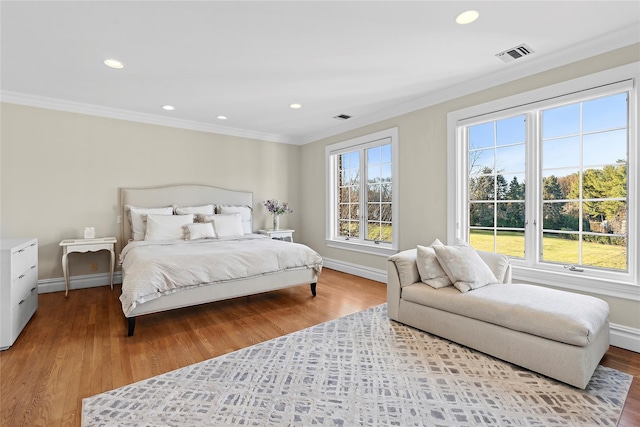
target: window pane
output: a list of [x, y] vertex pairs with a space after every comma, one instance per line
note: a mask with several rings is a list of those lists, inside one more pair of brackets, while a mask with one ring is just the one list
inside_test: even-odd
[[496, 168], [497, 172], [525, 172], [525, 147], [523, 143], [518, 145], [505, 147], [496, 149]]
[[584, 231], [601, 233], [627, 235], [627, 204], [623, 201], [590, 201], [583, 204]]
[[494, 203], [470, 203], [469, 206], [470, 222], [470, 226], [487, 227], [494, 227]]
[[542, 164], [545, 169], [556, 168], [563, 168], [571, 166], [576, 167], [580, 166], [580, 141], [579, 137], [569, 137], [544, 141], [542, 148]]
[[605, 268], [627, 270], [627, 238], [614, 237], [603, 235], [584, 235], [582, 246], [582, 265], [586, 265]]
[[381, 148], [379, 147], [374, 147], [376, 148], [371, 148], [367, 150], [367, 161], [369, 166], [374, 165], [379, 165], [381, 161]]
[[469, 183], [470, 186], [469, 191], [469, 200], [495, 200], [495, 185], [493, 176], [482, 176], [477, 178], [470, 178]]
[[569, 105], [542, 111], [542, 138], [547, 139], [556, 137], [574, 135], [579, 133], [580, 129], [580, 107], [579, 103]]
[[368, 218], [367, 218], [369, 221], [374, 220], [378, 221], [379, 219], [380, 221], [380, 211], [381, 205], [379, 204], [375, 204], [371, 203], [369, 204], [368, 205]]
[[388, 203], [385, 203], [381, 205], [381, 217], [382, 221], [392, 222], [392, 204]]
[[471, 150], [480, 148], [493, 147], [494, 145], [494, 123], [492, 122], [471, 126], [468, 128], [469, 140], [469, 149]]
[[550, 262], [555, 262], [569, 264], [579, 264], [579, 243], [577, 234], [570, 234], [548, 233], [543, 233], [542, 250], [542, 260]]
[[487, 150], [481, 150], [473, 151], [469, 152], [469, 173], [473, 175], [493, 173], [494, 169], [494, 157], [495, 149], [489, 149]]
[[583, 102], [583, 132], [589, 132], [623, 127], [627, 128], [627, 93], [623, 93]]
[[621, 130], [597, 133], [583, 136], [583, 163], [585, 166], [594, 165], [600, 165], [622, 163], [626, 163], [627, 159], [627, 130]]
[[377, 183], [381, 181], [381, 168], [380, 164], [375, 166], [370, 166], [368, 167], [368, 171], [367, 182], [370, 183]]
[[543, 212], [542, 225], [544, 230], [573, 231], [579, 231], [579, 214], [579, 204], [576, 202], [545, 202], [543, 205]]
[[525, 222], [525, 206], [524, 202], [509, 202], [505, 203], [497, 203], [497, 227], [508, 228], [524, 228]]
[[526, 124], [524, 115], [521, 115], [497, 121], [496, 124], [496, 145], [498, 146], [525, 142]]
[[493, 230], [485, 230], [471, 229], [469, 235], [469, 243], [474, 249], [483, 251], [494, 252], [494, 234]]
[[350, 219], [353, 221], [358, 221], [360, 217], [359, 209], [360, 210], [359, 204], [350, 204], [350, 210], [349, 208], [350, 214]]
[[349, 153], [349, 168], [356, 169], [360, 167], [360, 153], [358, 152], [351, 152], [353, 153]]
[[370, 185], [372, 184], [368, 185], [368, 189], [367, 200], [370, 202], [379, 202], [381, 197], [381, 185], [376, 184]]
[[381, 159], [382, 163], [392, 163], [391, 144], [386, 144], [381, 147]]
[[583, 197], [588, 199], [609, 198], [621, 197], [626, 198], [627, 192], [627, 170], [626, 165], [621, 165], [617, 166], [606, 166], [601, 169], [588, 169], [584, 171], [583, 178]]
[[386, 183], [381, 186], [381, 201], [386, 202], [392, 202], [393, 198], [392, 199], [393, 194], [392, 189], [392, 184], [390, 183]]
[[498, 231], [496, 237], [496, 252], [513, 257], [524, 258], [525, 252], [525, 238], [524, 231]]
[[525, 178], [524, 174], [512, 174], [510, 179], [505, 176], [508, 181], [508, 188], [505, 195], [505, 200], [524, 200], [525, 196]]
[[355, 237], [355, 238], [359, 237], [359, 223], [357, 222], [345, 220], [339, 222], [339, 235], [345, 237]]

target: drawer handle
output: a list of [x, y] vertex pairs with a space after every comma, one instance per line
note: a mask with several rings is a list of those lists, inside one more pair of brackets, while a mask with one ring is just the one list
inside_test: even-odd
[[32, 287], [30, 292], [33, 292], [36, 288], [37, 287], [33, 287], [33, 289]]
[[21, 249], [17, 252], [20, 253], [21, 253], [25, 251], [25, 249]]
[[32, 243], [30, 246], [32, 247], [36, 245], [36, 243]]
[[32, 268], [30, 269], [35, 269], [36, 267], [36, 265], [34, 265], [30, 267]]
[[19, 304], [20, 305], [22, 305], [25, 301], [25, 299], [24, 299], [20, 301]]
[[18, 279], [21, 279], [25, 277], [25, 274], [23, 274], [19, 276]]

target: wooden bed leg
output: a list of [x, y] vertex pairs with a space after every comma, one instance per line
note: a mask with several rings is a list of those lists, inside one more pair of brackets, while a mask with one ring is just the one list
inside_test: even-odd
[[318, 284], [314, 283], [311, 283], [310, 285], [312, 296], [315, 297], [316, 295], [316, 285]]
[[134, 333], [136, 318], [134, 317], [130, 317], [132, 318], [127, 318], [128, 328], [128, 332], [127, 336], [131, 337]]

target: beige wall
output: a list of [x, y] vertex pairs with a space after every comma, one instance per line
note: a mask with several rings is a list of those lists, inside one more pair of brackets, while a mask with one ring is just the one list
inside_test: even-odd
[[[399, 243], [401, 249], [413, 248], [418, 244], [429, 244], [436, 238], [445, 241], [447, 228], [446, 205], [447, 187], [446, 183], [447, 145], [447, 113], [461, 109], [546, 86], [640, 60], [640, 44], [632, 46], [482, 91], [322, 140], [302, 147], [301, 169], [305, 172], [302, 178], [302, 200], [305, 210], [301, 228], [303, 241], [321, 253], [323, 257], [382, 270], [386, 269], [386, 257], [365, 254], [327, 247], [325, 243], [325, 146], [392, 127], [399, 127], [399, 173], [400, 193], [399, 200], [400, 228]], [[610, 321], [640, 329], [640, 303], [609, 297], [602, 297], [608, 301], [612, 309]]]
[[[289, 201], [296, 212], [283, 218], [281, 226], [296, 226], [302, 216], [300, 212], [299, 185], [296, 178], [300, 175], [299, 160], [300, 147], [296, 146], [91, 116], [9, 104], [1, 104], [1, 238], [35, 237], [39, 239], [39, 279], [60, 278], [62, 274], [60, 240], [81, 237], [85, 226], [95, 226], [97, 236], [119, 236], [117, 220], [120, 187], [137, 187], [187, 183], [204, 184], [239, 190], [254, 191], [254, 229], [264, 228], [271, 218], [262, 205], [263, 199], [274, 198]], [[94, 254], [71, 254], [70, 267], [73, 275], [90, 274], [89, 265], [97, 261], [99, 272], [108, 272], [108, 252]]]

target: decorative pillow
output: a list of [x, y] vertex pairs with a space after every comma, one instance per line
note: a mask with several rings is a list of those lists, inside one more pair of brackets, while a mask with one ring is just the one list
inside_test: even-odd
[[146, 229], [145, 216], [148, 214], [173, 215], [173, 208], [172, 206], [156, 208], [145, 208], [126, 205], [125, 208], [125, 212], [128, 212], [129, 220], [131, 225], [132, 239], [135, 240], [144, 240], [145, 238]]
[[428, 247], [417, 245], [417, 255], [416, 260], [417, 266], [420, 276], [422, 282], [436, 289], [453, 285], [451, 281], [441, 266], [438, 260], [433, 246], [443, 246], [442, 242], [437, 239]]
[[206, 216], [207, 221], [212, 223], [216, 237], [223, 237], [240, 236], [244, 234], [240, 213], [236, 213], [231, 215], [223, 215], [221, 214]]
[[193, 223], [193, 214], [183, 215], [167, 215], [147, 214], [147, 225], [145, 237], [145, 240], [149, 241], [168, 240], [180, 240], [184, 239], [184, 231], [182, 227], [187, 224]]
[[179, 215], [190, 214], [199, 214], [210, 215], [214, 214], [215, 209], [214, 205], [210, 204], [210, 205], [197, 206], [189, 207], [181, 207], [175, 206], [175, 214]]
[[218, 205], [216, 209], [218, 214], [232, 214], [239, 213], [241, 216], [242, 225], [244, 234], [252, 234], [252, 208], [248, 206], [244, 205], [233, 206], [231, 205]]
[[416, 250], [407, 250], [390, 256], [388, 259], [394, 263], [398, 272], [399, 280], [401, 287], [407, 286], [420, 281], [420, 276], [416, 264]]
[[451, 246], [433, 246], [437, 259], [449, 278], [460, 292], [464, 293], [498, 281], [490, 269], [471, 246], [467, 243], [460, 239], [455, 239], [455, 245]]
[[185, 240], [190, 240], [205, 239], [209, 238], [211, 239], [216, 237], [212, 223], [208, 222], [209, 223], [193, 223], [187, 224], [182, 227], [184, 231]]

